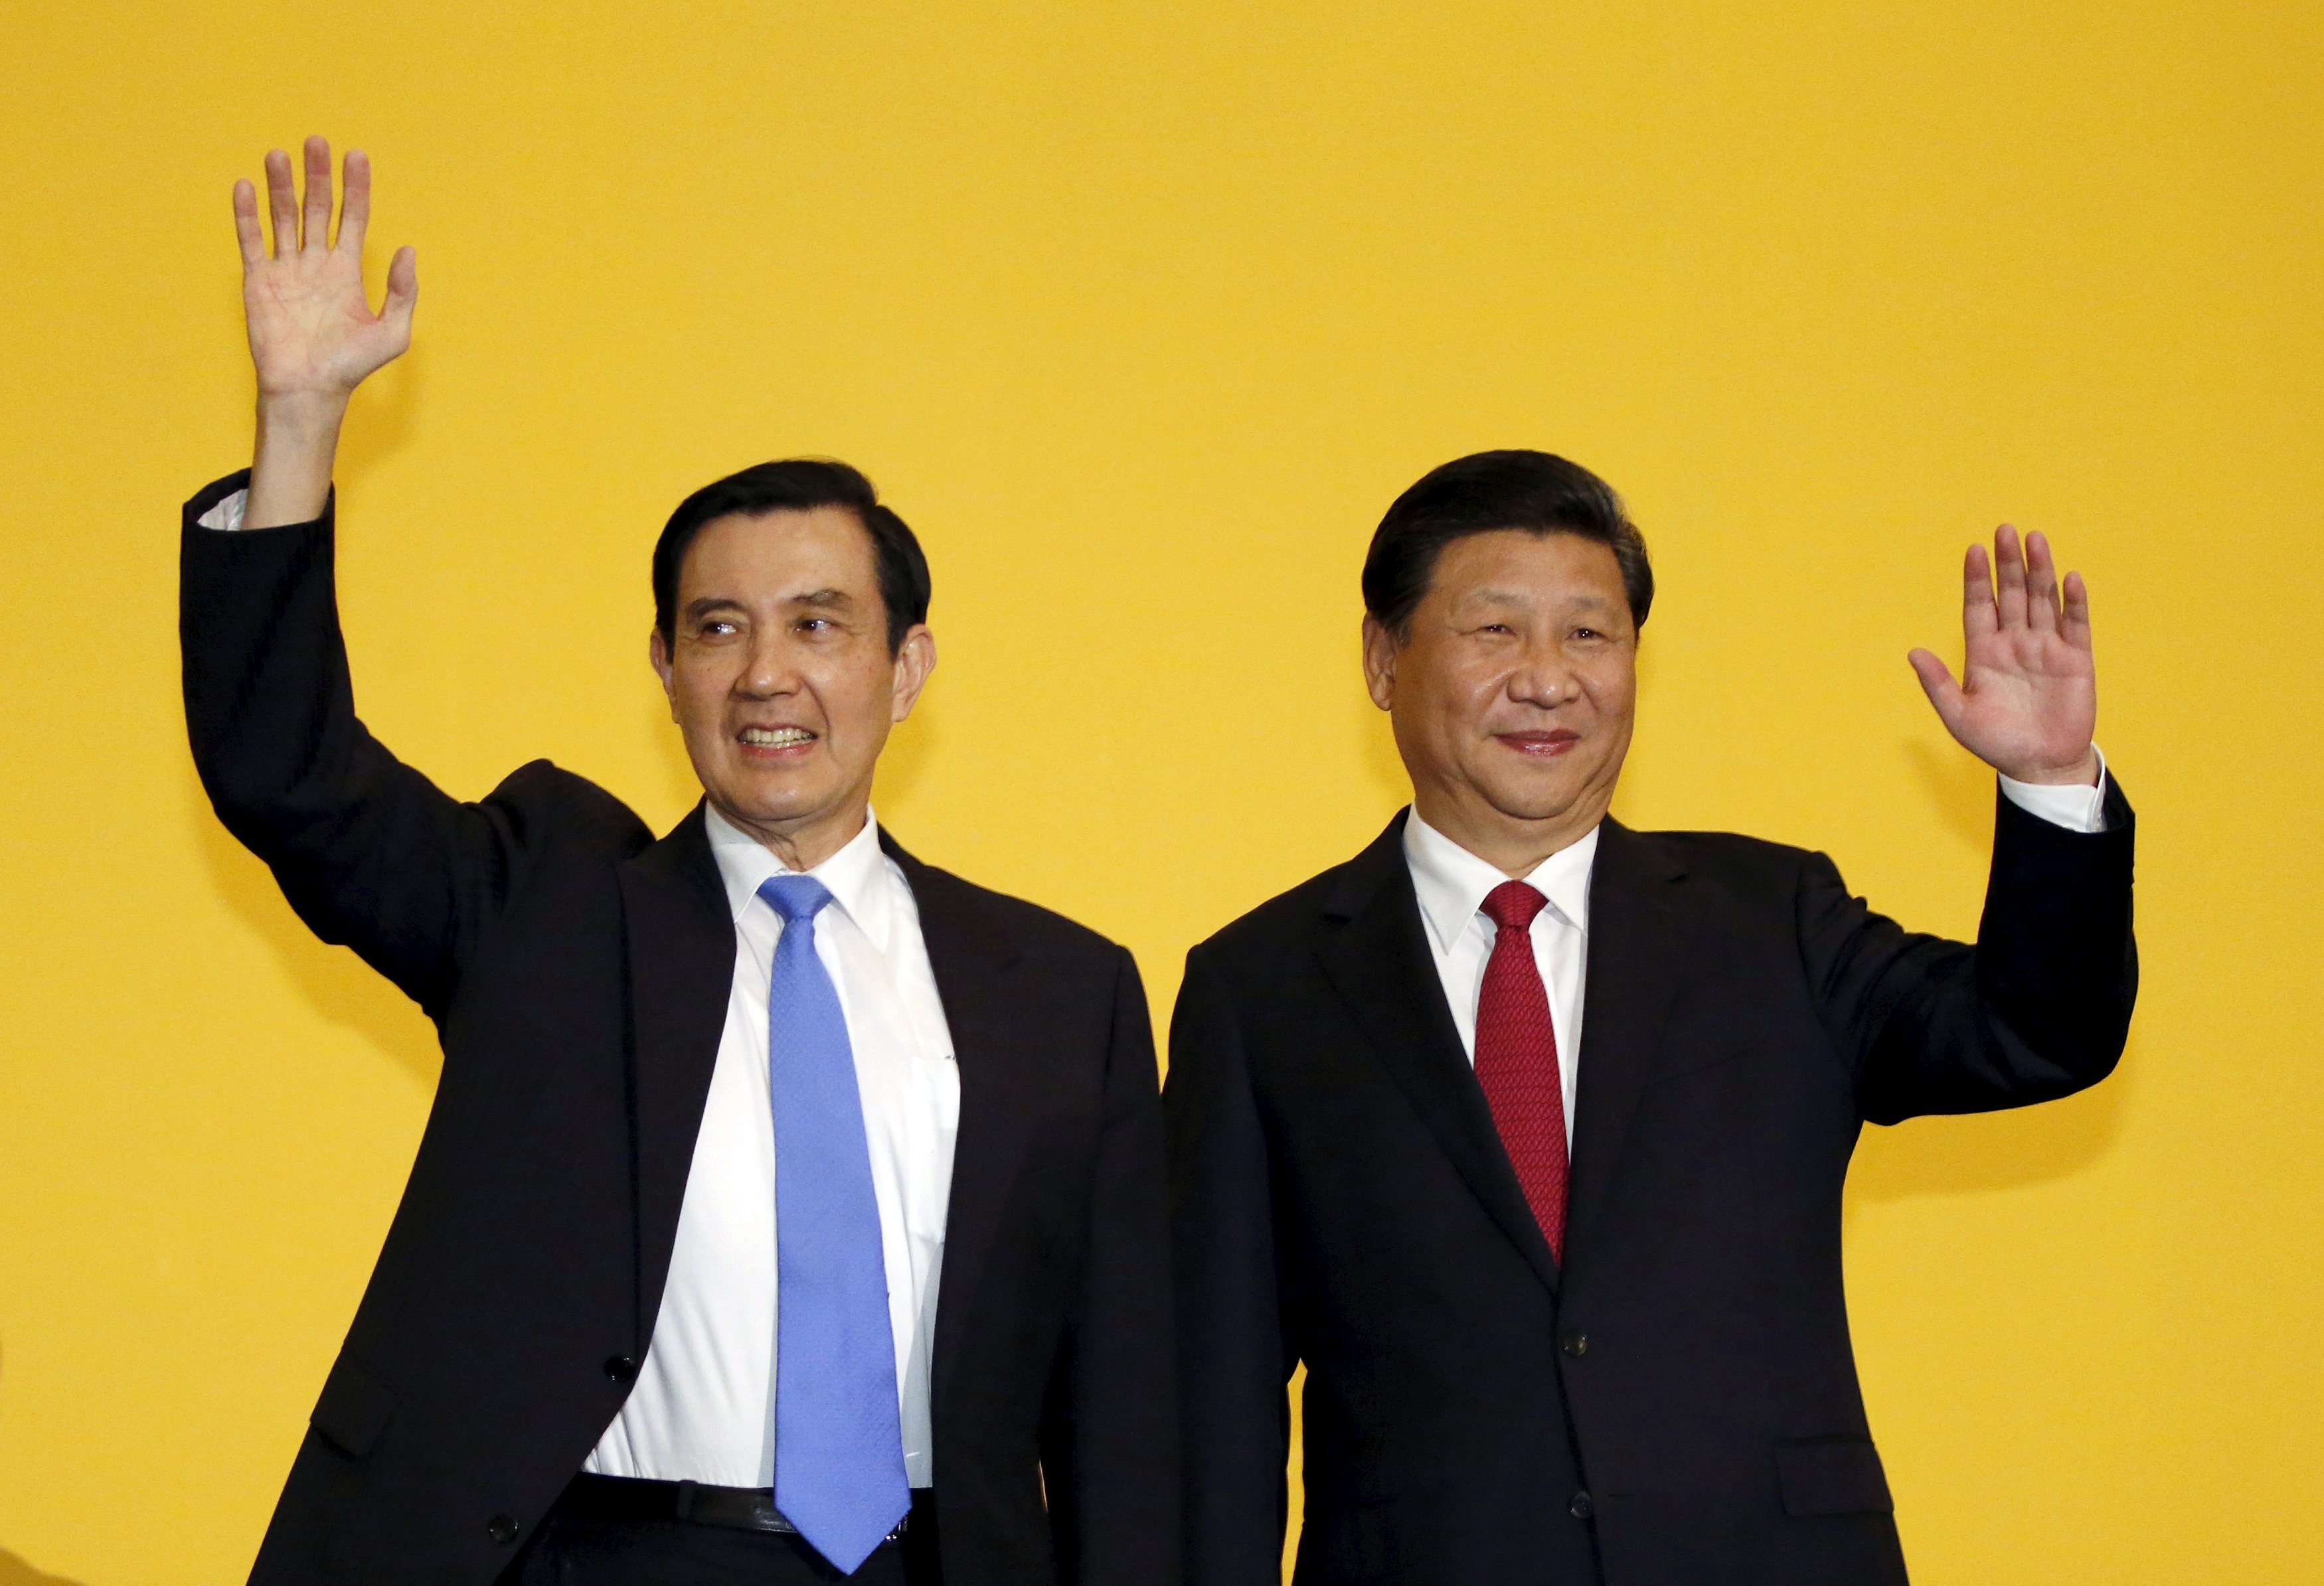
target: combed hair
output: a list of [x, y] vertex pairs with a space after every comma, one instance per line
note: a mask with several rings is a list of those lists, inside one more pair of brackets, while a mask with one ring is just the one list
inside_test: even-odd
[[1505, 530], [1572, 533], [1609, 547], [1617, 559], [1634, 624], [1642, 629], [1652, 604], [1654, 582], [1646, 545], [1613, 489], [1595, 474], [1562, 457], [1535, 450], [1511, 449], [1478, 453], [1439, 466], [1404, 492], [1390, 507], [1372, 538], [1360, 579], [1367, 610], [1400, 644], [1408, 635], [1412, 616], [1431, 586], [1435, 567], [1444, 547], [1467, 535]]
[[680, 567], [692, 540], [706, 523], [730, 515], [756, 516], [780, 511], [807, 511], [827, 506], [844, 507], [855, 516], [872, 540], [879, 586], [886, 613], [888, 647], [892, 657], [899, 650], [905, 633], [926, 619], [931, 596], [931, 579], [925, 556], [914, 533], [896, 513], [879, 503], [872, 483], [857, 469], [837, 460], [802, 458], [761, 463], [696, 490], [678, 505], [661, 531], [650, 564], [656, 624], [667, 647], [675, 649], [675, 606]]

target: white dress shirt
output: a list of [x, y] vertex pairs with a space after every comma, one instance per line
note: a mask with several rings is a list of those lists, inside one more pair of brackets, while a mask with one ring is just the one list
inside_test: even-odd
[[[585, 1465], [596, 1473], [770, 1489], [774, 1480], [773, 1405], [777, 1334], [776, 1177], [769, 1074], [768, 1000], [771, 959], [784, 923], [756, 890], [786, 869], [767, 848], [706, 808], [707, 832], [735, 922], [736, 953], [727, 1017], [692, 1162], [656, 1328], [632, 1394]], [[816, 952], [836, 987], [854, 1058], [883, 1245], [907, 1476], [915, 1489], [933, 1485], [929, 1371], [960, 1097], [954, 1049], [908, 883], [880, 848], [876, 819], [843, 849], [809, 871], [834, 896], [815, 924]]]
[[[1432, 954], [1464, 1052], [1474, 1064], [1476, 1016], [1485, 970], [1498, 929], [1480, 908], [1487, 895], [1510, 877], [1429, 825], [1415, 809], [1406, 819], [1402, 843]], [[1596, 827], [1543, 862], [1524, 879], [1548, 899], [1529, 927], [1535, 957], [1547, 996], [1556, 1041], [1569, 1149], [1574, 1127], [1588, 948], [1590, 887], [1600, 829]], [[2091, 786], [2037, 785], [2000, 778], [2003, 794], [2017, 806], [2055, 825], [2080, 832], [2102, 831], [2106, 770], [2101, 754], [2098, 780]]]

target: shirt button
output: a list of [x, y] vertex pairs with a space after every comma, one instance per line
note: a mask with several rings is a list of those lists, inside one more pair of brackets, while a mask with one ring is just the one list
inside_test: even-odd
[[493, 1543], [505, 1545], [514, 1541], [519, 1533], [519, 1523], [512, 1517], [505, 1514], [494, 1515], [487, 1523], [486, 1534]]
[[1561, 1340], [1561, 1347], [1563, 1353], [1572, 1358], [1579, 1358], [1585, 1355], [1590, 1346], [1590, 1340], [1586, 1333], [1573, 1330], [1563, 1334]]
[[1580, 1490], [1573, 1495], [1569, 1503], [1569, 1512], [1578, 1520], [1589, 1520], [1594, 1513], [1594, 1507], [1591, 1496], [1587, 1490]]
[[608, 1379], [616, 1383], [626, 1383], [633, 1380], [637, 1373], [637, 1362], [633, 1357], [617, 1354], [607, 1358], [603, 1363], [602, 1369]]

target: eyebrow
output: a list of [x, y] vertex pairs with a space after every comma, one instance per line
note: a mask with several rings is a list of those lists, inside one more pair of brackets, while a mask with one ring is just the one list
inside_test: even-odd
[[[842, 590], [826, 587], [785, 597], [780, 604], [794, 607], [803, 606], [815, 609], [850, 610], [855, 603], [853, 596]], [[729, 595], [706, 595], [688, 603], [685, 610], [688, 620], [696, 620], [721, 610], [743, 611], [748, 609], [743, 600]]]
[[[1536, 604], [1530, 592], [1520, 590], [1487, 588], [1470, 592], [1460, 604], [1464, 606], [1479, 604], [1497, 604], [1532, 607]], [[1569, 596], [1557, 604], [1568, 610], [1600, 607], [1611, 608], [1614, 603], [1601, 595], [1585, 592]]]

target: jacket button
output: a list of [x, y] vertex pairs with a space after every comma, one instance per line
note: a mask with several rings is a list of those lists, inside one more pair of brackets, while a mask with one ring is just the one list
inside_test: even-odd
[[1581, 1490], [1574, 1493], [1569, 1503], [1569, 1511], [1574, 1518], [1588, 1521], [1595, 1512], [1591, 1496], [1587, 1490]]
[[607, 1358], [603, 1363], [602, 1369], [606, 1378], [616, 1383], [626, 1383], [633, 1380], [637, 1374], [637, 1361], [633, 1357], [617, 1354]]
[[1572, 1358], [1579, 1358], [1585, 1355], [1590, 1346], [1590, 1340], [1586, 1333], [1577, 1331], [1565, 1332], [1561, 1341], [1561, 1347], [1563, 1353]]
[[520, 1528], [517, 1520], [505, 1514], [500, 1514], [493, 1517], [487, 1523], [486, 1533], [493, 1542], [504, 1545], [513, 1542], [518, 1535]]

